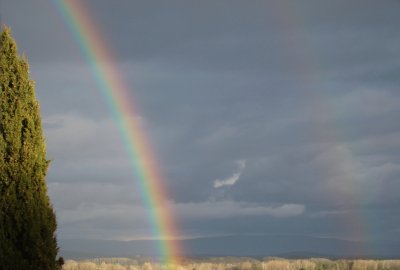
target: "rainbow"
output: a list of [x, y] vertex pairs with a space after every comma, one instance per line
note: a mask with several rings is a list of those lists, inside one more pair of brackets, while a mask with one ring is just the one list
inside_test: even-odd
[[[356, 212], [350, 216], [337, 218], [335, 225], [343, 233], [345, 238], [351, 235], [354, 239], [363, 243], [359, 250], [348, 250], [352, 254], [356, 253], [365, 254], [374, 254], [375, 247], [371, 243], [373, 233], [372, 232], [371, 223], [372, 218], [367, 216], [360, 207], [363, 192], [362, 187], [359, 183], [360, 166], [357, 158], [343, 136], [345, 132], [341, 126], [333, 124], [322, 129], [318, 122], [325, 117], [334, 117], [337, 111], [329, 97], [324, 95], [319, 88], [324, 79], [320, 71], [320, 60], [318, 56], [319, 49], [314, 43], [312, 39], [307, 37], [309, 30], [305, 22], [306, 17], [303, 13], [301, 6], [296, 1], [290, 2], [282, 1], [274, 6], [274, 13], [280, 16], [276, 16], [277, 24], [281, 26], [285, 32], [297, 35], [296, 43], [289, 39], [287, 44], [281, 48], [287, 54], [291, 60], [289, 66], [298, 74], [300, 83], [299, 87], [306, 93], [307, 102], [304, 105], [312, 110], [315, 116], [312, 120], [313, 126], [310, 131], [312, 135], [316, 140], [325, 142], [320, 150], [327, 151], [333, 155], [333, 159], [329, 168], [322, 168], [327, 174], [331, 174], [341, 176], [345, 175], [346, 179], [332, 179], [328, 180], [320, 179], [323, 181], [327, 181], [334, 191], [327, 200], [336, 205], [342, 207], [344, 213], [349, 210]], [[346, 181], [348, 190], [343, 190], [341, 184]]]
[[149, 209], [149, 220], [151, 224], [154, 238], [158, 239], [158, 252], [163, 263], [174, 263], [178, 260], [181, 253], [181, 249], [174, 217], [167, 205], [168, 193], [157, 166], [148, 137], [135, 116], [137, 109], [132, 99], [129, 88], [121, 77], [120, 72], [112, 55], [112, 51], [102, 36], [100, 31], [82, 1], [76, 0], [52, 0], [55, 6], [79, 47], [83, 55], [90, 67], [91, 71], [115, 121], [129, 156], [135, 178], [138, 184], [143, 201]]

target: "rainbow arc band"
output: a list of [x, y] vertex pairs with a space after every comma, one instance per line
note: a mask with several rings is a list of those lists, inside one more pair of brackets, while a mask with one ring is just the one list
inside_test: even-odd
[[90, 68], [99, 90], [104, 98], [116, 124], [130, 158], [133, 173], [143, 201], [149, 209], [149, 220], [152, 227], [153, 237], [158, 239], [158, 252], [163, 263], [174, 263], [178, 261], [181, 254], [180, 242], [177, 238], [177, 227], [175, 218], [167, 203], [168, 193], [158, 169], [148, 137], [135, 116], [137, 110], [128, 87], [122, 78], [111, 49], [107, 44], [93, 18], [83, 2], [78, 0], [52, 0], [54, 5], [79, 47]]

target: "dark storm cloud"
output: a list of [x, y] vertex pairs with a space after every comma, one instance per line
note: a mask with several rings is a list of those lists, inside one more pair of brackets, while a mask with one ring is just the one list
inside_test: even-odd
[[[184, 236], [225, 234], [268, 233], [306, 234], [327, 237], [349, 238], [356, 229], [349, 225], [347, 231], [338, 225], [338, 220], [349, 220], [353, 216], [372, 216], [379, 220], [372, 229], [378, 239], [399, 239], [400, 221], [396, 214], [400, 206], [399, 162], [400, 130], [398, 118], [400, 107], [398, 51], [400, 47], [398, 32], [400, 4], [396, 1], [332, 1], [328, 2], [314, 1], [216, 1], [126, 1], [112, 2], [106, 1], [86, 1], [89, 10], [112, 48], [124, 77], [139, 107], [137, 117], [150, 136], [159, 163], [171, 192], [168, 205], [177, 212]], [[150, 237], [145, 207], [134, 183], [127, 153], [89, 70], [72, 38], [53, 7], [46, 1], [22, 1], [2, 1], [2, 19], [11, 26], [20, 49], [27, 53], [41, 104], [49, 154], [53, 161], [48, 178], [50, 193], [60, 220], [60, 236], [70, 238], [84, 237], [126, 239]], [[228, 180], [229, 185], [215, 187], [216, 180]], [[237, 164], [241, 162], [246, 165], [239, 172]]]
[[[111, 43], [117, 48], [118, 54], [122, 59], [135, 59], [139, 61], [154, 61], [184, 68], [204, 69], [209, 71], [222, 70], [247, 70], [252, 73], [279, 72], [290, 71], [293, 67], [301, 69], [304, 57], [314, 57], [326, 73], [352, 70], [370, 65], [375, 66], [395, 61], [392, 57], [399, 45], [399, 39], [395, 36], [396, 30], [398, 3], [390, 1], [384, 5], [378, 5], [373, 1], [338, 1], [322, 4], [316, 0], [303, 5], [289, 1], [253, 1], [246, 5], [239, 1], [204, 1], [197, 3], [192, 2], [183, 4], [180, 0], [163, 3], [151, 1], [141, 4], [128, 2], [112, 7], [113, 12], [108, 12], [110, 8], [106, 3], [93, 5], [93, 13], [99, 16], [102, 27], [107, 30]], [[121, 14], [118, 20], [114, 19], [114, 14]]]
[[77, 50], [71, 38], [66, 35], [65, 28], [51, 1], [41, 0], [36, 1], [22, 0], [12, 1], [14, 0], [3, 0], [1, 6], [1, 12], [3, 23], [11, 27], [13, 34], [17, 41], [20, 52], [25, 52], [31, 65], [35, 62], [50, 62], [79, 60], [79, 50]]

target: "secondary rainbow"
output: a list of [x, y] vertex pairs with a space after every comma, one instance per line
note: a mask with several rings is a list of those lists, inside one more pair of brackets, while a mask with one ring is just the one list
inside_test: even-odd
[[163, 262], [174, 263], [178, 258], [181, 251], [177, 237], [177, 229], [173, 215], [167, 205], [168, 193], [160, 174], [148, 138], [137, 119], [137, 108], [134, 103], [129, 88], [121, 77], [120, 72], [109, 47], [100, 32], [97, 26], [82, 1], [68, 0], [53, 0], [54, 5], [60, 14], [81, 50], [83, 55], [90, 66], [91, 71], [115, 121], [129, 155], [134, 175], [144, 202], [149, 208], [149, 218], [152, 228], [154, 238], [158, 239], [158, 251]]
[[[324, 141], [324, 148], [319, 150], [328, 151], [333, 156], [332, 161], [329, 167], [330, 173], [341, 176], [346, 171], [346, 179], [334, 179], [328, 180], [328, 183], [334, 191], [327, 199], [333, 203], [344, 208], [343, 213], [350, 210], [354, 213], [346, 218], [341, 217], [337, 219], [335, 224], [345, 237], [351, 235], [358, 241], [364, 244], [359, 247], [360, 250], [347, 250], [352, 253], [373, 254], [375, 247], [371, 244], [374, 233], [372, 231], [373, 218], [366, 215], [360, 206], [363, 192], [358, 180], [360, 172], [357, 158], [348, 144], [345, 139], [340, 136], [346, 132], [343, 127], [333, 124], [322, 129], [320, 124], [318, 124], [318, 118], [328, 117], [334, 118], [337, 111], [329, 97], [324, 95], [320, 88], [324, 79], [320, 66], [319, 49], [312, 37], [305, 22], [306, 15], [302, 13], [301, 5], [294, 1], [290, 2], [283, 1], [275, 5], [275, 14], [279, 14], [277, 17], [277, 24], [281, 26], [285, 32], [296, 37], [295, 42], [290, 38], [282, 49], [290, 57], [289, 66], [294, 70], [299, 77], [299, 88], [303, 88], [307, 96], [308, 103], [304, 104], [314, 112], [315, 118], [310, 121], [314, 124], [311, 129], [311, 134], [315, 137], [316, 141]], [[343, 190], [341, 186], [342, 182], [347, 180], [346, 184], [347, 190]], [[321, 167], [323, 172], [328, 168]], [[327, 181], [322, 178], [321, 181]]]

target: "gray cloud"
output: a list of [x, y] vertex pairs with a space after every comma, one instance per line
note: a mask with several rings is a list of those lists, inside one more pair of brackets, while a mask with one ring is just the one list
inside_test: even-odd
[[181, 215], [183, 215], [183, 219], [189, 218], [192, 219], [222, 219], [232, 217], [238, 218], [252, 216], [270, 216], [276, 218], [282, 218], [296, 216], [303, 214], [306, 206], [298, 204], [266, 205], [261, 205], [228, 201], [208, 201], [210, 202], [182, 204], [177, 205], [178, 210], [176, 211]]

